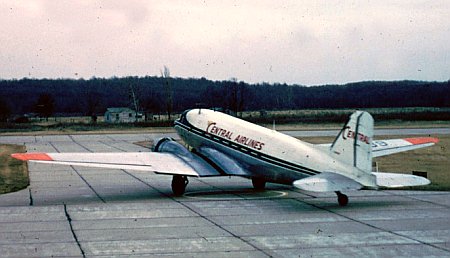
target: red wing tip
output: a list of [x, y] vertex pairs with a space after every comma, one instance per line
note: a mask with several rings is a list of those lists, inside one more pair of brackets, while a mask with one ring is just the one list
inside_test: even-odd
[[51, 161], [53, 160], [50, 156], [45, 153], [15, 153], [10, 155], [16, 159], [25, 161], [32, 160], [36, 160]]
[[414, 138], [407, 138], [403, 139], [415, 145], [421, 144], [432, 143], [438, 143], [439, 141], [439, 139], [438, 138], [428, 137], [418, 137]]

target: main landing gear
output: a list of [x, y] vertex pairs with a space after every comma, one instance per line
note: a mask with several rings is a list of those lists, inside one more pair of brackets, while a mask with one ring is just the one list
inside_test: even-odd
[[336, 191], [337, 196], [338, 198], [338, 202], [340, 206], [346, 206], [348, 203], [348, 196], [344, 194], [343, 195], [340, 191]]
[[172, 181], [172, 185], [171, 183], [173, 194], [176, 196], [182, 196], [185, 192], [186, 186], [188, 185], [189, 181], [187, 177], [188, 176], [178, 175], [174, 175]]
[[252, 184], [255, 190], [262, 191], [265, 189], [266, 181], [264, 179], [258, 178], [252, 178]]

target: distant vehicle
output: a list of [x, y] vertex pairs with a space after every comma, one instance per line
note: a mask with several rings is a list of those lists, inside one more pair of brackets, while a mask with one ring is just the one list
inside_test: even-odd
[[319, 192], [336, 192], [340, 206], [348, 205], [348, 197], [341, 192], [351, 190], [387, 188], [423, 185], [431, 183], [427, 178], [404, 174], [372, 172], [372, 158], [429, 146], [438, 142], [438, 138], [424, 137], [373, 141], [373, 119], [369, 113], [360, 111], [354, 112], [331, 144], [311, 144], [270, 129], [259, 126], [220, 112], [206, 109], [192, 109], [184, 112], [179, 119], [175, 121], [175, 130], [189, 147], [189, 149], [169, 138], [164, 138], [158, 141], [154, 148], [154, 152], [134, 153], [127, 152], [115, 153], [40, 153], [12, 154], [16, 159], [55, 164], [146, 171], [150, 171], [160, 174], [172, 175], [172, 190], [175, 195], [183, 195], [188, 183], [188, 177], [237, 176], [251, 179], [255, 189], [262, 190], [268, 182], [291, 185], [301, 190]]

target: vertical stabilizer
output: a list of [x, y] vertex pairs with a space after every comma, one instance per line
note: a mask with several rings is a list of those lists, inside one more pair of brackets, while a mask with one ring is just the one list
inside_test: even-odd
[[372, 147], [371, 145], [373, 137], [373, 127], [374, 123], [372, 117], [369, 113], [361, 111], [356, 111], [350, 116], [349, 120], [337, 136], [330, 148], [330, 150], [334, 156], [340, 160], [360, 169], [366, 172], [370, 173], [372, 169]]

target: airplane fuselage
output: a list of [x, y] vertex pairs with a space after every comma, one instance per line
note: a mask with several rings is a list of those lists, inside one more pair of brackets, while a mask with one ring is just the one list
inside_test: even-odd
[[[315, 175], [325, 171], [329, 172], [350, 171], [357, 169], [334, 158], [326, 151], [312, 145], [276, 131], [268, 129], [222, 113], [206, 109], [196, 109], [185, 112], [180, 119], [176, 121], [175, 126], [176, 131], [185, 142], [201, 154], [203, 148], [212, 148], [229, 156], [238, 162], [245, 172], [236, 174], [232, 171], [224, 171], [228, 174], [250, 177], [259, 177], [271, 182], [286, 184], [290, 184], [294, 181], [302, 178]], [[360, 173], [354, 171], [355, 177]]]

